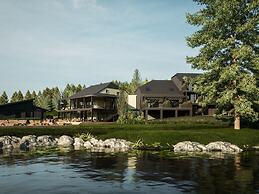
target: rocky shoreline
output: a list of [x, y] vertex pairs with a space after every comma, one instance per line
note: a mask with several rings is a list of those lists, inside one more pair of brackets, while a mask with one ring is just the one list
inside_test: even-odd
[[[83, 140], [83, 138], [77, 137], [71, 137], [66, 135], [56, 138], [52, 136], [45, 135], [41, 136], [29, 135], [21, 138], [13, 136], [4, 136], [0, 137], [0, 149], [4, 150], [9, 149], [9, 150], [13, 149], [28, 150], [39, 147], [72, 147], [77, 150], [82, 149], [95, 150], [97, 149], [101, 151], [106, 149], [110, 149], [114, 151], [124, 151], [122, 152], [128, 151], [132, 149], [142, 149], [142, 147], [137, 147], [131, 142], [121, 139], [117, 139], [113, 138], [104, 140], [99, 140], [93, 137], [88, 138], [87, 140]], [[242, 149], [237, 146], [227, 142], [218, 141], [216, 142], [212, 142], [206, 145], [201, 144], [197, 142], [184, 141], [172, 146], [171, 150], [178, 153], [181, 152], [211, 152], [234, 153], [239, 153], [243, 151]]]

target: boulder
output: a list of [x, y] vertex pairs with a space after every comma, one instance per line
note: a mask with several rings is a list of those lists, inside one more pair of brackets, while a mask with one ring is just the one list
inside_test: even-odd
[[204, 145], [197, 142], [185, 141], [177, 143], [174, 147], [174, 151], [177, 152], [202, 152], [206, 151], [206, 147]]
[[95, 147], [99, 147], [99, 141], [97, 139], [93, 138], [92, 138], [88, 141]]
[[12, 137], [10, 136], [2, 136], [4, 137], [0, 137], [0, 145], [1, 143], [0, 147], [3, 149], [12, 149], [13, 148], [12, 141]]
[[206, 145], [206, 150], [209, 151], [218, 151], [228, 153], [233, 153], [233, 152], [235, 153], [242, 152], [242, 148], [241, 150], [239, 147], [228, 142], [216, 141], [218, 142], [212, 142]]
[[14, 136], [12, 136], [12, 143], [11, 141], [13, 148], [19, 148], [20, 147], [21, 139], [21, 138]]
[[85, 143], [84, 141], [84, 147], [87, 149], [89, 149], [93, 147], [93, 146], [90, 141], [86, 141]]
[[46, 147], [44, 146], [49, 147], [55, 146], [57, 145], [57, 141], [51, 136], [45, 135], [41, 136], [38, 136], [37, 139], [38, 146], [42, 147]]
[[25, 149], [25, 150], [29, 148], [35, 147], [39, 144], [37, 144], [37, 139], [35, 135], [30, 135], [22, 137], [20, 144], [20, 149]]
[[76, 147], [84, 147], [84, 141], [80, 138], [74, 138], [74, 144], [72, 144]]
[[118, 139], [112, 138], [110, 139], [106, 139], [106, 140], [102, 142], [103, 147], [107, 148], [122, 149], [129, 149], [132, 143], [122, 139]]
[[74, 139], [69, 136], [65, 135], [61, 136], [58, 140], [58, 145], [64, 147], [68, 147], [73, 146], [74, 140]]

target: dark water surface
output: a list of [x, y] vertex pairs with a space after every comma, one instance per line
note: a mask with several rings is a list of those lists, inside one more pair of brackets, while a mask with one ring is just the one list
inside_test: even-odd
[[161, 194], [166, 193], [170, 194], [185, 193], [209, 194], [218, 193], [259, 193], [259, 153], [253, 152], [246, 152], [239, 155], [225, 155], [219, 154], [212, 156], [195, 156], [177, 155], [172, 153], [156, 152], [142, 152], [120, 153], [113, 154], [109, 153], [96, 153], [84, 151], [70, 151], [68, 152], [62, 152], [46, 153], [41, 155], [37, 154], [0, 154], [0, 194], [32, 194], [43, 193], [41, 194], [58, 193], [62, 194], [71, 193], [91, 193], [95, 194], [102, 193], [111, 193], [115, 194], [132, 193]]

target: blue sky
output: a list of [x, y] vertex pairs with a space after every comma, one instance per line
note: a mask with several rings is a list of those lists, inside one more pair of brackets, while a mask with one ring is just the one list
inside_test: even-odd
[[168, 79], [177, 72], [193, 72], [189, 64], [186, 64], [185, 59], [186, 55], [194, 55], [195, 51], [186, 46], [185, 37], [193, 33], [195, 28], [186, 23], [185, 13], [198, 11], [199, 7], [190, 0], [0, 0], [0, 70], [0, 92], [7, 91], [9, 95], [16, 90], [20, 90], [24, 92], [28, 89], [37, 91], [47, 87], [57, 86], [63, 89], [67, 83], [91, 85], [92, 84], [114, 80], [129, 81], [135, 68], [139, 68], [142, 78], [155, 79]]

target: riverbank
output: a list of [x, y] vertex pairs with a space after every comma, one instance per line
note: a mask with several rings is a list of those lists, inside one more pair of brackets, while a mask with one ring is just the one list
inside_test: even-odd
[[243, 128], [239, 131], [234, 130], [233, 127], [226, 122], [219, 121], [213, 118], [207, 117], [181, 117], [183, 118], [178, 118], [162, 121], [149, 122], [145, 124], [123, 125], [119, 125], [115, 123], [105, 124], [100, 123], [96, 124], [87, 124], [87, 123], [76, 126], [53, 126], [31, 127], [0, 127], [0, 136], [7, 136], [5, 135], [21, 137], [28, 135], [34, 135], [38, 136], [45, 135], [60, 136], [64, 135], [75, 136], [84, 133], [89, 133], [99, 139], [106, 139], [113, 138], [124, 139], [133, 142], [140, 140], [147, 145], [158, 145], [164, 147], [184, 141], [198, 142], [203, 144], [207, 144], [211, 142], [220, 141], [229, 142], [238, 146], [243, 149], [259, 145], [259, 129]]

